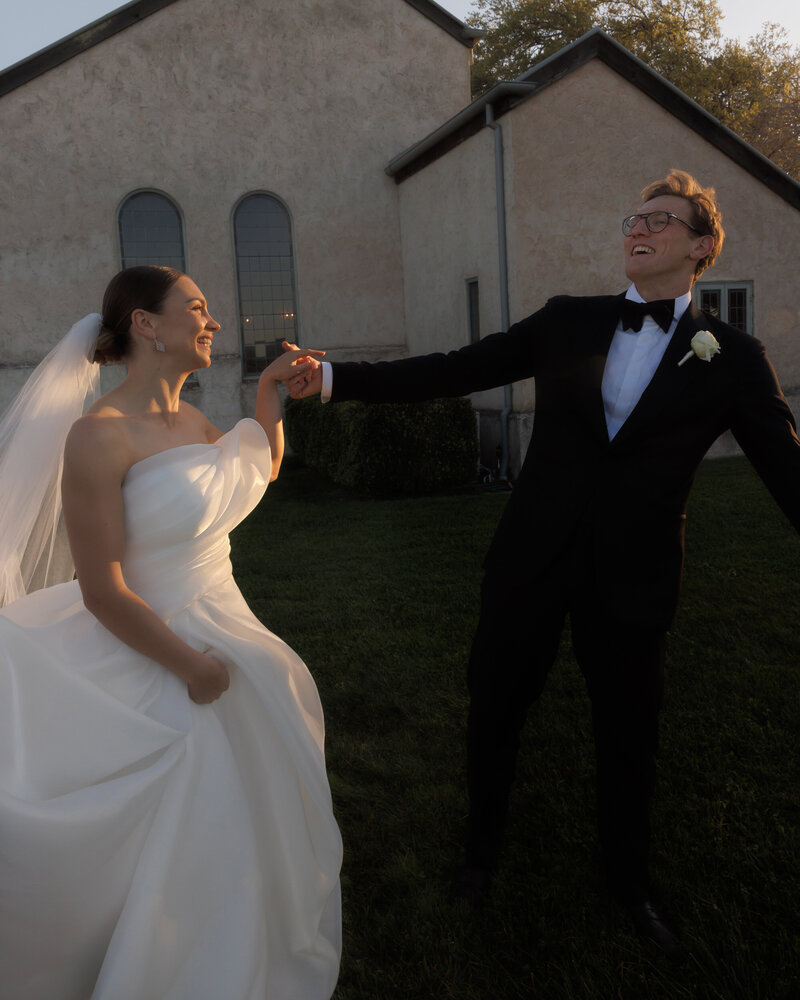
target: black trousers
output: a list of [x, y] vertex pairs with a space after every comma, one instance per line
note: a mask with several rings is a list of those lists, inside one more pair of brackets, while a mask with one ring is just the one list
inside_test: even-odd
[[658, 714], [663, 700], [664, 631], [625, 622], [608, 603], [596, 578], [588, 533], [578, 538], [546, 579], [528, 583], [521, 576], [488, 571], [483, 585], [481, 616], [472, 647], [468, 670], [470, 701], [467, 737], [470, 809], [467, 842], [467, 865], [493, 868], [501, 845], [518, 753], [520, 733], [530, 705], [539, 697], [557, 652], [567, 613], [570, 618], [573, 648], [590, 696], [597, 763], [597, 809], [601, 848], [611, 889], [626, 902], [646, 898], [648, 891], [648, 862], [650, 835], [650, 805], [655, 782], [655, 759], [658, 737]]

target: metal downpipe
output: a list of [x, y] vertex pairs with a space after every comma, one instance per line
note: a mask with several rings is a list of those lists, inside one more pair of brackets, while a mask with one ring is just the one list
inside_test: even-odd
[[[485, 110], [485, 124], [494, 131], [495, 174], [496, 190], [496, 208], [498, 235], [498, 257], [500, 288], [501, 322], [502, 332], [507, 332], [510, 324], [506, 218], [506, 206], [504, 176], [504, 160], [502, 127], [496, 122], [492, 104], [487, 104]], [[508, 480], [509, 448], [509, 418], [512, 410], [511, 397], [511, 385], [507, 383], [504, 387], [504, 405], [501, 415], [501, 437], [502, 457], [500, 476], [503, 480]]]

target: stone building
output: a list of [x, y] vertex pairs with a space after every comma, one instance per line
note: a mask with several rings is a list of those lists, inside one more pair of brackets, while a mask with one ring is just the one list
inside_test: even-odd
[[383, 169], [390, 158], [469, 102], [469, 51], [476, 35], [429, 0], [207, 0], [137, 0], [0, 74], [0, 289], [0, 402], [4, 402], [35, 360], [80, 316], [99, 308], [103, 287], [123, 262], [181, 262], [203, 290], [223, 329], [216, 339], [214, 369], [201, 372], [192, 399], [225, 427], [239, 417], [252, 394], [244, 355], [262, 356], [285, 334], [335, 348], [368, 346], [371, 357], [406, 351], [398, 189]]
[[[800, 243], [800, 186], [598, 29], [475, 102], [469, 103], [469, 53], [478, 34], [427, 0], [134, 0], [91, 26], [0, 73], [0, 288], [0, 406], [71, 322], [98, 307], [103, 287], [120, 265], [150, 260], [177, 264], [195, 277], [223, 328], [215, 342], [215, 364], [185, 391], [221, 426], [228, 426], [252, 405], [255, 375], [283, 336], [328, 349], [330, 359], [383, 358], [459, 346], [529, 314], [553, 294], [623, 290], [620, 219], [636, 209], [643, 184], [678, 165], [718, 188], [729, 236], [721, 258], [696, 289], [701, 301], [764, 340], [792, 403], [800, 402], [800, 297], [791, 248]], [[530, 382], [475, 395], [487, 457], [501, 441], [513, 474], [529, 435], [535, 401]]]

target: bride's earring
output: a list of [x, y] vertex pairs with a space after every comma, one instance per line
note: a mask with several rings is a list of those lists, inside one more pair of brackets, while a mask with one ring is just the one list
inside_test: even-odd
[[153, 337], [153, 342], [154, 350], [158, 352], [165, 352], [165, 347], [164, 343], [159, 341], [154, 332]]

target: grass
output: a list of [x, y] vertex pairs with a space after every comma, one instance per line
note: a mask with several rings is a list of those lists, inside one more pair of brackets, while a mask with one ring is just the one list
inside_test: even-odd
[[731, 1000], [797, 1000], [800, 996], [800, 929], [796, 898], [800, 884], [798, 692], [800, 577], [800, 541], [744, 459], [704, 463], [690, 503], [683, 605], [668, 647], [667, 691], [654, 822], [654, 874], [676, 916], [689, 957], [676, 966], [640, 945], [602, 890], [595, 843], [592, 745], [587, 697], [567, 642], [525, 730], [506, 852], [487, 908], [477, 917], [448, 901], [449, 879], [460, 861], [466, 802], [464, 785], [465, 661], [477, 615], [481, 562], [508, 495], [475, 488], [435, 497], [376, 502], [350, 495], [302, 467], [290, 465], [233, 539], [236, 576], [255, 613], [304, 657], [317, 682], [326, 712], [329, 774], [343, 842], [344, 957], [335, 1000]]

